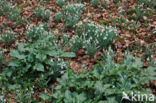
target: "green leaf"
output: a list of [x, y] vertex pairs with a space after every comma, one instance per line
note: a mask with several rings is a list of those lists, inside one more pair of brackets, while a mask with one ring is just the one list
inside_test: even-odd
[[39, 97], [44, 100], [48, 100], [49, 98], [50, 97], [45, 94], [40, 94]]
[[59, 55], [60, 54], [56, 51], [52, 50], [53, 51], [49, 51], [46, 53], [50, 56], [54, 56], [55, 57]]
[[20, 53], [16, 50], [11, 50], [10, 55], [10, 56], [20, 59], [25, 59], [25, 55], [18, 54]]
[[72, 52], [65, 52], [60, 56], [63, 57], [67, 57], [72, 58], [76, 56], [76, 54]]
[[[21, 52], [25, 52], [23, 51], [27, 50], [26, 46], [25, 48], [26, 44], [22, 43], [19, 43], [18, 46], [18, 50]], [[28, 49], [28, 50], [29, 50], [30, 49]]]
[[71, 92], [68, 90], [66, 90], [65, 93], [65, 97], [68, 99], [72, 98], [71, 97]]
[[141, 58], [135, 58], [135, 62], [131, 65], [134, 65], [132, 66], [138, 68], [138, 69], [142, 67], [143, 65], [142, 60], [141, 62]]
[[84, 93], [80, 93], [82, 94], [76, 95], [77, 100], [78, 98], [78, 103], [82, 103], [87, 99], [85, 94]]
[[44, 72], [42, 71], [44, 71], [44, 66], [40, 63], [39, 63], [35, 64], [36, 65], [32, 68], [35, 70]]
[[16, 60], [15, 62], [15, 60], [10, 62], [9, 62], [8, 66], [17, 67], [20, 65], [20, 62]]
[[51, 56], [58, 57], [67, 57], [72, 58], [76, 56], [76, 54], [72, 52], [64, 52], [61, 50], [51, 50], [53, 51], [48, 51], [47, 54]]
[[10, 85], [7, 87], [11, 90], [14, 90], [21, 87], [19, 86], [21, 85], [15, 84], [14, 85]]
[[41, 53], [37, 54], [36, 53], [36, 58], [40, 60], [41, 62], [46, 60], [47, 56], [45, 54]]
[[110, 87], [110, 85], [109, 84], [105, 84], [105, 85], [101, 82], [103, 81], [97, 81], [95, 85], [95, 89], [96, 89], [98, 93], [103, 93], [106, 89]]
[[147, 67], [149, 68], [145, 71], [148, 73], [148, 77], [152, 80], [156, 80], [156, 67]]

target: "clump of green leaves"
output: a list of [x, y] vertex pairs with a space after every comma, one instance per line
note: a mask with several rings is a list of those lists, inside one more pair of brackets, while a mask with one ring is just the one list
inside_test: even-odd
[[71, 47], [71, 51], [76, 52], [81, 48], [82, 48], [83, 44], [82, 42], [82, 38], [80, 38], [80, 37], [76, 35], [76, 36], [73, 37], [70, 41], [70, 42], [72, 46]]
[[63, 7], [64, 3], [65, 5], [66, 0], [57, 0], [57, 4], [59, 7]]
[[61, 47], [56, 43], [58, 43], [57, 39], [53, 33], [51, 32], [46, 32], [44, 28], [41, 33], [39, 38], [32, 42], [28, 43], [18, 43], [18, 44], [17, 48], [10, 51], [10, 56], [11, 56], [10, 60], [6, 65], [6, 66], [3, 70], [3, 71], [0, 75], [0, 86], [2, 90], [1, 94], [6, 94], [11, 91], [15, 91], [15, 97], [16, 101], [22, 102], [23, 100], [28, 101], [32, 100], [32, 95], [34, 95], [34, 90], [30, 87], [36, 86], [34, 87], [40, 88], [44, 87], [44, 88], [48, 86], [48, 83], [53, 83], [56, 79], [56, 78], [60, 76], [65, 72], [65, 68], [67, 68], [67, 62], [62, 58], [70, 58], [75, 57], [75, 53], [71, 52], [64, 52]]
[[[143, 16], [150, 16], [153, 14], [147, 10], [143, 9], [146, 7], [145, 4], [146, 3], [142, 3], [138, 5], [134, 8], [136, 9], [130, 9], [127, 13], [127, 14], [131, 14], [131, 16], [134, 12], [136, 14], [136, 18], [135, 18], [137, 22], [143, 20]], [[145, 0], [146, 1], [148, 2], [148, 0]], [[128, 17], [131, 18], [133, 17]], [[143, 0], [143, 1], [144, 1], [144, 0]]]
[[0, 4], [0, 15], [4, 15], [7, 16], [7, 15], [11, 8], [12, 7], [8, 4], [7, 3], [6, 1], [1, 1]]
[[43, 19], [46, 21], [48, 21], [50, 17], [50, 12], [49, 11], [45, 11], [44, 16], [43, 14]]
[[35, 9], [35, 13], [34, 11], [36, 17], [38, 18], [36, 19], [41, 19], [42, 17], [43, 12], [44, 12], [41, 6], [39, 6]]
[[50, 16], [50, 12], [45, 10], [40, 6], [38, 6], [35, 11], [34, 13], [37, 18], [37, 19], [41, 20], [39, 19], [44, 19], [45, 21], [49, 20]]
[[61, 22], [62, 16], [63, 16], [61, 12], [59, 12], [55, 14], [54, 19], [55, 22]]
[[23, 23], [25, 21], [22, 21], [20, 13], [20, 9], [16, 7], [13, 6], [5, 1], [4, 1], [0, 3], [0, 15], [3, 15], [9, 18], [11, 21], [19, 23]]
[[31, 25], [27, 27], [27, 31], [28, 30], [26, 34], [27, 38], [27, 39], [29, 42], [33, 42], [39, 39], [40, 39], [40, 38], [45, 30], [44, 25], [42, 24], [38, 25], [40, 26], [35, 26]]
[[82, 13], [84, 9], [84, 5], [82, 4], [69, 4], [62, 9], [64, 9], [63, 14], [63, 22], [65, 23], [66, 27], [74, 27], [75, 25], [76, 24], [77, 24], [81, 17], [81, 13]]
[[21, 18], [20, 14], [20, 10], [17, 8], [12, 8], [10, 11], [9, 15], [9, 19], [12, 21], [16, 21], [15, 22], [20, 20]]
[[91, 0], [91, 3], [93, 7], [97, 7], [98, 5], [98, 1], [100, 0]]
[[5, 44], [6, 46], [10, 46], [14, 41], [15, 43], [16, 38], [15, 33], [12, 31], [5, 31], [7, 32], [2, 35], [2, 40]]
[[79, 21], [81, 17], [81, 15], [84, 9], [84, 5], [82, 4], [69, 4], [63, 7], [63, 12], [61, 12], [62, 20], [64, 22], [65, 26], [65, 28], [69, 27], [70, 28], [77, 26], [76, 25]]
[[111, 26], [107, 27], [102, 26], [97, 24], [91, 23], [87, 24], [84, 24], [79, 26], [77, 30], [77, 36], [73, 37], [71, 40], [71, 49], [75, 51], [82, 47], [83, 46], [88, 52], [91, 57], [93, 57], [97, 50], [101, 49], [105, 49], [112, 43], [114, 39], [117, 35], [117, 33], [116, 29], [112, 28]]
[[[32, 43], [19, 43], [16, 49], [11, 50], [10, 53], [11, 58], [9, 63], [7, 63], [7, 65], [3, 72], [1, 73], [0, 77], [4, 77], [2, 78], [0, 78], [1, 84], [0, 82], [1, 87], [2, 85], [7, 87], [4, 87], [7, 89], [5, 90], [10, 90], [10, 87], [11, 86], [12, 87], [15, 85], [18, 85], [15, 87], [29, 87], [33, 85], [36, 85], [40, 87], [45, 86], [52, 80], [55, 81], [57, 77], [63, 74], [67, 65], [66, 61], [63, 60], [64, 57], [68, 57], [70, 58], [75, 57], [75, 54], [72, 52], [65, 52], [58, 46], [57, 45], [57, 40], [53, 33], [51, 32], [47, 32], [45, 31], [39, 39]], [[7, 86], [5, 85], [11, 85]]]
[[[59, 79], [58, 80], [58, 84], [55, 88], [53, 96], [52, 94], [53, 99], [51, 99], [56, 101], [54, 102], [74, 103], [120, 103], [122, 98], [122, 92], [126, 92], [128, 94], [132, 92], [139, 92], [148, 93], [146, 89], [142, 88], [142, 84], [149, 82], [150, 79], [147, 71], [140, 68], [144, 65], [143, 64], [140, 58], [133, 59], [132, 55], [127, 55], [123, 63], [118, 65], [113, 62], [113, 58], [111, 53], [109, 52], [106, 57], [105, 64], [101, 62], [94, 67], [89, 72], [85, 71], [81, 73], [75, 73], [70, 69]], [[151, 93], [150, 90], [149, 93]]]
[[136, 9], [137, 21], [142, 19], [145, 14], [145, 10], [143, 10], [144, 4], [139, 4], [141, 5], [136, 6], [135, 11]]

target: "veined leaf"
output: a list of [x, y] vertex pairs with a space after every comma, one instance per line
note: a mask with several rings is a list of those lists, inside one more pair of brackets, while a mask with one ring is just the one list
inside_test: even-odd
[[12, 61], [10, 62], [9, 62], [8, 66], [17, 67], [21, 64], [20, 63], [19, 61]]
[[35, 70], [44, 72], [42, 71], [44, 71], [44, 66], [40, 63], [39, 63], [35, 64], [36, 65], [32, 68]]
[[46, 53], [50, 56], [52, 56], [56, 57], [60, 54], [56, 51], [54, 50], [50, 51], [49, 51]]
[[40, 94], [39, 97], [44, 100], [48, 100], [49, 98], [50, 97], [45, 94]]
[[18, 54], [20, 53], [16, 50], [11, 50], [10, 55], [13, 57], [20, 59], [25, 59], [25, 55]]
[[76, 56], [76, 54], [72, 52], [63, 52], [65, 53], [61, 54], [61, 57], [67, 57], [72, 58]]
[[76, 54], [72, 52], [64, 52], [60, 50], [55, 50], [57, 51], [54, 50], [52, 51], [47, 52], [48, 55], [56, 57], [67, 57], [72, 58], [76, 56]]

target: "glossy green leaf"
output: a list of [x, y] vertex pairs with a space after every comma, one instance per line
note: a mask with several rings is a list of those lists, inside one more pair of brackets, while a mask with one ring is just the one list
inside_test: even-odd
[[34, 65], [33, 69], [38, 71], [42, 71], [43, 73], [44, 69], [44, 66], [40, 63], [38, 63]]
[[40, 98], [44, 100], [48, 100], [49, 99], [49, 95], [48, 97], [47, 95], [42, 93], [42, 94], [39, 95]]

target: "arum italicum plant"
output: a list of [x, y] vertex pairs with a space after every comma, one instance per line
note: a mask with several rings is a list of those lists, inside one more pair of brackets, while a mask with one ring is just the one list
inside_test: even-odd
[[[142, 93], [151, 94], [151, 90], [146, 89], [142, 87], [143, 84], [148, 82], [153, 79], [154, 79], [151, 74], [149, 77], [150, 72], [148, 72], [154, 70], [154, 67], [150, 67], [147, 69], [141, 69], [143, 65], [143, 64], [140, 58], [136, 58], [134, 59], [132, 55], [128, 54], [124, 60], [121, 64], [116, 64], [113, 59], [114, 59], [111, 52], [108, 52], [104, 64], [102, 61], [100, 62], [94, 67], [89, 71], [84, 71], [80, 73], [75, 73], [70, 69], [67, 70], [67, 71], [62, 77], [57, 79], [58, 80], [58, 84], [54, 89], [55, 93], [51, 95], [53, 101], [57, 103], [123, 103], [122, 98], [122, 93], [124, 92], [128, 94], [132, 92], [137, 92]], [[126, 103], [130, 103], [127, 101], [126, 99]], [[142, 102], [137, 102], [140, 103]], [[146, 103], [148, 102], [143, 102]]]
[[[33, 30], [28, 30], [28, 34], [30, 35], [30, 40], [32, 36], [32, 34], [38, 35], [40, 36], [35, 36], [35, 41], [26, 43], [18, 43], [16, 49], [12, 49], [10, 52], [10, 60], [6, 65], [3, 71], [0, 75], [0, 85], [3, 89], [2, 91], [7, 93], [10, 91], [20, 90], [24, 88], [28, 88], [34, 86], [45, 87], [51, 80], [54, 81], [66, 71], [65, 68], [67, 68], [67, 62], [62, 58], [71, 58], [75, 57], [75, 53], [71, 52], [64, 52], [61, 47], [57, 44], [58, 42], [56, 36], [52, 33], [54, 32], [47, 32], [42, 26], [44, 25], [38, 25], [40, 26], [35, 26]], [[1, 91], [0, 95], [2, 95]]]
[[77, 30], [77, 35], [71, 39], [71, 46], [72, 50], [75, 50], [73, 51], [80, 49], [78, 48], [84, 47], [88, 52], [91, 57], [93, 57], [96, 51], [100, 49], [107, 49], [107, 47], [111, 45], [111, 44], [114, 40], [117, 35], [117, 30], [114, 28], [110, 26], [104, 26], [97, 24], [95, 24], [91, 22], [92, 23], [84, 24], [80, 25]]

